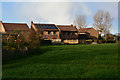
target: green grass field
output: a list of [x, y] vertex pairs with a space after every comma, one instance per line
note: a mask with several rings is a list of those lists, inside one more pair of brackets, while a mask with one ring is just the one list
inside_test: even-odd
[[118, 62], [117, 64], [118, 58], [118, 44], [100, 44], [96, 45], [59, 45], [43, 46], [40, 48], [41, 52], [38, 52], [36, 51], [30, 55], [10, 61], [8, 61], [5, 63], [3, 63], [3, 78], [118, 78]]

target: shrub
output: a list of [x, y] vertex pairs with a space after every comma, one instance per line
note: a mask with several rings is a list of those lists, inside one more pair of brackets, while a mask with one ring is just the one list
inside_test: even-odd
[[36, 49], [39, 48], [40, 48], [41, 38], [37, 32], [32, 31], [28, 34], [28, 38], [27, 43], [29, 48], [35, 48], [33, 49], [37, 48]]
[[7, 46], [7, 43], [6, 42], [2, 42], [2, 46]]
[[85, 40], [79, 40], [80, 45], [81, 44], [85, 44]]
[[107, 43], [115, 43], [115, 40], [108, 40]]
[[52, 45], [52, 41], [50, 40], [43, 40], [42, 38], [41, 43], [41, 45]]
[[85, 42], [86, 44], [90, 44], [94, 41], [90, 39], [88, 40], [86, 40]]

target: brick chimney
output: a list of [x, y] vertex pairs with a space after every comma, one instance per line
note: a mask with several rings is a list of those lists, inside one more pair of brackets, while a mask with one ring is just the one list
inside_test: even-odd
[[73, 26], [73, 24], [70, 25]]
[[82, 28], [81, 26], [80, 29]]
[[33, 21], [31, 21], [31, 25], [33, 25]]
[[2, 24], [2, 21], [0, 21], [0, 24]]
[[2, 32], [2, 21], [0, 21], [0, 32]]
[[31, 30], [33, 30], [38, 31], [33, 22], [32, 20], [31, 22]]
[[5, 29], [4, 29], [2, 21], [0, 21], [0, 31], [1, 33], [5, 33]]

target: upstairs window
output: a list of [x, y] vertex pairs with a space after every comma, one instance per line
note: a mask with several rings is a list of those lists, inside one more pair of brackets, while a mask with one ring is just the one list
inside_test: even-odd
[[65, 32], [63, 32], [63, 35], [65, 35]]
[[56, 31], [54, 31], [54, 34], [56, 34]]
[[70, 35], [70, 32], [68, 32], [68, 35]]
[[48, 34], [52, 33], [50, 32], [52, 31], [48, 31]]
[[75, 32], [73, 32], [73, 35], [75, 35]]
[[43, 35], [43, 32], [40, 33]]

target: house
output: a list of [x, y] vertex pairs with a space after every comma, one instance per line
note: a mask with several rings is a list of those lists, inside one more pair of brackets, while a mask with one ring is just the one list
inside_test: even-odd
[[38, 33], [40, 35], [42, 39], [47, 40], [51, 40], [52, 42], [52, 43], [56, 44], [61, 43], [61, 40], [59, 34], [59, 30], [56, 26], [55, 24], [43, 24], [37, 23], [33, 23], [33, 21], [31, 21], [31, 29]]
[[[29, 28], [27, 24], [25, 23], [3, 23], [1, 20], [0, 23], [0, 33], [2, 33], [3, 39], [6, 39], [6, 37], [11, 35], [12, 36], [18, 35], [18, 30], [20, 34], [21, 33], [25, 35], [25, 34], [28, 35], [26, 33], [30, 32], [29, 31]], [[27, 37], [28, 36], [26, 36], [26, 37]]]
[[99, 35], [99, 32], [93, 28], [80, 28], [78, 33], [79, 35], [78, 39], [79, 38], [81, 40], [89, 40], [87, 39], [97, 40]]
[[72, 24], [70, 25], [55, 25], [58, 27], [60, 36], [62, 43], [67, 44], [77, 44], [78, 42], [78, 29], [74, 26]]
[[29, 30], [29, 28], [27, 24], [25, 23], [3, 23], [1, 20], [0, 22], [0, 32], [3, 33], [11, 33], [16, 30], [21, 30], [19, 31], [25, 32]]
[[28, 25], [25, 23], [5, 23], [1, 21], [0, 22], [0, 33], [2, 33], [3, 37], [4, 40], [5, 37], [3, 36], [8, 36], [11, 35], [15, 36], [18, 35], [18, 32], [23, 33], [21, 34], [25, 36], [26, 39], [31, 33], [29, 32], [33, 32], [32, 31], [37, 33], [41, 38], [41, 39], [46, 40], [50, 40], [53, 42], [51, 43], [57, 44], [62, 42], [64, 44], [77, 44], [80, 42], [77, 40], [86, 40], [90, 39], [93, 40], [97, 40], [98, 38], [99, 32], [93, 28], [81, 28], [78, 30], [75, 25], [74, 27], [71, 23], [71, 25], [61, 25], [49, 24], [33, 23], [33, 21], [31, 21], [31, 29], [29, 29]]
[[114, 40], [117, 42], [120, 42], [120, 33], [116, 33], [114, 36]]
[[[107, 34], [107, 39], [110, 40], [115, 40], [115, 35], [111, 34]], [[104, 37], [105, 39], [105, 34]]]

